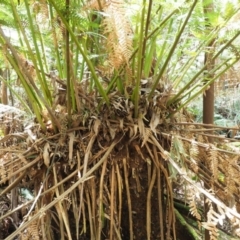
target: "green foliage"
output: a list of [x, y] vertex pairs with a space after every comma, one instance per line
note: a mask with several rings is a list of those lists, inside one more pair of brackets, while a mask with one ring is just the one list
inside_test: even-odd
[[[24, 56], [32, 62], [36, 72], [38, 87], [50, 108], [53, 102], [51, 84], [45, 75], [50, 71], [49, 66], [57, 72], [61, 79], [70, 78], [76, 80], [70, 81], [67, 89], [72, 108], [69, 112], [77, 110], [74, 90], [76, 83], [82, 81], [86, 67], [91, 71], [91, 92], [94, 86], [104, 100], [108, 105], [109, 100], [107, 94], [116, 88], [128, 97], [129, 93], [135, 107], [135, 117], [138, 116], [139, 97], [142, 77], [149, 79], [151, 89], [146, 97], [150, 100], [157, 87], [162, 84], [171, 89], [175, 88], [175, 93], [168, 101], [168, 105], [178, 106], [178, 110], [185, 106], [206, 89], [210, 84], [239, 59], [236, 40], [239, 33], [238, 26], [233, 29], [228, 27], [231, 23], [230, 19], [237, 13], [238, 7], [229, 2], [220, 7], [216, 7], [216, 11], [204, 17], [201, 3], [199, 1], [189, 2], [181, 1], [164, 3], [158, 8], [150, 2], [144, 2], [140, 11], [131, 11], [130, 18], [133, 24], [133, 46], [135, 50], [129, 63], [133, 75], [126, 81], [121, 76], [126, 76], [124, 65], [121, 70], [114, 71], [110, 77], [108, 87], [104, 90], [101, 80], [105, 76], [99, 76], [97, 69], [106, 62], [108, 55], [104, 47], [105, 37], [102, 22], [105, 17], [104, 12], [92, 12], [86, 8], [85, 4], [75, 0], [67, 7], [65, 1], [57, 1], [51, 0], [48, 7], [44, 2], [37, 2], [30, 4], [26, 1], [18, 5], [13, 1], [5, 4], [0, 13], [0, 19], [6, 21], [4, 26], [16, 26], [19, 36], [21, 49], [23, 49]], [[205, 68], [203, 60], [203, 53], [207, 51], [206, 46], [217, 37], [216, 53], [214, 58], [218, 59], [218, 64], [214, 70], [216, 78], [202, 81]], [[68, 68], [65, 64], [67, 56], [67, 47], [71, 50], [70, 64], [74, 71], [67, 77]], [[131, 82], [134, 86], [132, 93], [126, 92], [126, 88]], [[209, 33], [205, 28], [205, 24], [209, 24], [215, 29]], [[70, 35], [70, 43], [65, 43], [67, 31]], [[34, 110], [41, 111], [42, 100], [38, 99], [40, 105]], [[128, 6], [140, 9], [134, 2]], [[39, 98], [38, 93], [30, 93], [35, 94], [35, 98]], [[30, 32], [25, 32], [27, 27]], [[111, 62], [108, 68], [112, 68]], [[209, 3], [205, 0], [204, 5]]]
[[[144, 2], [140, 11], [132, 11], [130, 17], [133, 23], [133, 44], [134, 50], [131, 59], [127, 64], [131, 70], [131, 76], [124, 66], [120, 69], [111, 70], [113, 63], [106, 67], [113, 73], [108, 78], [109, 84], [106, 89], [103, 88], [101, 79], [105, 77], [98, 74], [98, 69], [106, 63], [108, 55], [106, 51], [106, 33], [103, 29], [103, 21], [106, 17], [103, 12], [92, 12], [82, 3], [75, 1], [66, 7], [66, 1], [49, 1], [49, 7], [44, 1], [30, 4], [26, 1], [17, 6], [13, 0], [5, 4], [0, 13], [0, 18], [5, 26], [15, 26], [19, 37], [19, 48], [26, 59], [32, 63], [36, 73], [37, 80], [35, 90], [27, 90], [28, 83], [22, 83], [31, 100], [35, 99], [34, 110], [36, 115], [40, 117], [43, 105], [50, 109], [53, 103], [51, 83], [45, 74], [50, 72], [49, 66], [58, 73], [61, 79], [67, 79], [68, 107], [68, 112], [77, 112], [77, 102], [75, 89], [76, 83], [82, 81], [86, 67], [90, 70], [90, 93], [95, 88], [103, 99], [100, 103], [110, 103], [107, 95], [116, 88], [127, 97], [133, 100], [135, 117], [138, 117], [141, 83], [141, 79], [148, 79], [150, 90], [146, 96], [150, 102], [156, 89], [161, 85], [170, 90], [174, 89], [175, 92], [167, 102], [168, 106], [178, 106], [175, 111], [179, 110], [199, 95], [216, 79], [233, 65], [239, 59], [237, 39], [240, 31], [238, 26], [231, 27], [231, 17], [236, 15], [239, 7], [230, 2], [220, 7], [216, 7], [216, 11], [208, 14], [207, 19], [203, 14], [202, 6], [199, 1], [189, 2], [182, 1], [166, 3], [157, 8], [150, 2]], [[207, 51], [206, 47], [213, 39], [217, 39], [214, 60], [218, 59], [216, 67], [212, 71], [216, 77], [203, 82], [203, 75], [206, 70], [206, 64], [204, 65], [203, 53]], [[133, 84], [132, 92], [125, 91], [129, 84]], [[213, 30], [209, 33], [205, 26], [211, 25]], [[14, 63], [14, 57], [11, 61], [13, 68], [19, 68]], [[21, 69], [15, 69], [17, 73], [21, 75]], [[47, 102], [42, 102], [41, 95]], [[203, 4], [209, 4], [206, 0]], [[130, 6], [136, 6], [133, 2]], [[85, 11], [79, 11], [84, 7]], [[68, 43], [66, 41], [69, 32]], [[24, 81], [25, 77], [19, 77]], [[8, 55], [9, 61], [12, 56]]]

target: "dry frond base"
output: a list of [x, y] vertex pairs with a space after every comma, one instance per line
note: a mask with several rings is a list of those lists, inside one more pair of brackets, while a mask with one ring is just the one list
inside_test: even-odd
[[[46, 133], [42, 133], [38, 125], [34, 125], [20, 133], [15, 132], [6, 136], [1, 140], [0, 177], [0, 183], [5, 185], [0, 197], [8, 196], [11, 191], [12, 199], [18, 199], [14, 209], [7, 211], [0, 217], [0, 221], [7, 221], [10, 215], [15, 216], [12, 220], [17, 229], [3, 237], [11, 239], [18, 235], [25, 239], [33, 233], [41, 239], [60, 239], [64, 236], [69, 239], [177, 239], [176, 225], [174, 206], [174, 183], [180, 177], [185, 183], [178, 192], [184, 194], [184, 189], [192, 189], [192, 195], [203, 194], [210, 204], [219, 206], [217, 211], [210, 210], [208, 219], [204, 220], [195, 201], [196, 196], [186, 198], [190, 211], [198, 221], [207, 222], [202, 225], [212, 232], [212, 239], [216, 238], [217, 226], [222, 223], [223, 218], [230, 219], [235, 225], [238, 235], [240, 215], [238, 211], [239, 207], [239, 167], [236, 162], [239, 154], [223, 149], [224, 143], [220, 143], [213, 145], [207, 143], [207, 130], [199, 125], [195, 125], [190, 121], [184, 124], [179, 123], [179, 115], [175, 115], [170, 121], [167, 117], [173, 108], [162, 108], [161, 95], [166, 99], [166, 94], [159, 91], [154, 98], [161, 100], [141, 106], [143, 115], [137, 119], [133, 119], [132, 112], [132, 103], [116, 93], [111, 95], [111, 109], [104, 105], [98, 114], [94, 109], [94, 104], [86, 105], [85, 111], [70, 117], [62, 113], [60, 118], [61, 132], [56, 135], [50, 127]], [[31, 200], [18, 196], [13, 192], [17, 188], [27, 188], [35, 197]], [[97, 94], [92, 96], [88, 101], [93, 103], [99, 101]], [[210, 187], [206, 190], [203, 183]], [[144, 94], [140, 100], [144, 102]], [[185, 120], [189, 119], [186, 113]], [[84, 97], [82, 101], [90, 97]], [[183, 111], [181, 118], [185, 115]]]

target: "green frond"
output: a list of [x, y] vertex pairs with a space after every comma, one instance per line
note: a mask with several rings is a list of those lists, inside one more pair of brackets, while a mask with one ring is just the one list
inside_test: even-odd
[[13, 16], [12, 17], [11, 7], [8, 1], [4, 2], [6, 3], [0, 3], [0, 24], [3, 26], [11, 27], [15, 27], [15, 24]]

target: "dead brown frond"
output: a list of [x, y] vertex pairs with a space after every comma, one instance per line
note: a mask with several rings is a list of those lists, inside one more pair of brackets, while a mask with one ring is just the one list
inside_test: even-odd
[[40, 236], [38, 224], [38, 221], [35, 221], [28, 225], [28, 226], [21, 234], [21, 240], [29, 240], [35, 238], [33, 239], [39, 240], [41, 239]]
[[43, 26], [44, 22], [46, 25], [47, 21], [48, 17], [49, 19], [49, 14], [47, 2], [46, 0], [41, 0], [37, 2], [34, 2], [32, 8], [32, 9], [35, 14], [36, 18], [36, 22], [37, 20], [38, 24], [43, 24], [40, 26]]
[[[189, 116], [184, 117], [184, 112], [167, 120], [167, 112], [172, 110], [152, 102], [145, 106], [141, 106], [141, 114], [138, 119], [133, 119], [132, 105], [131, 101], [113, 92], [111, 96], [112, 101], [109, 109], [103, 105], [99, 112], [93, 110], [94, 102], [99, 100], [97, 95], [90, 98], [93, 104], [88, 101], [84, 109], [86, 113], [78, 113], [73, 116], [67, 116], [65, 107], [55, 114], [61, 127], [57, 135], [50, 126], [45, 134], [35, 122], [21, 133], [15, 132], [3, 137], [0, 141], [1, 146], [0, 165], [0, 183], [6, 185], [0, 196], [7, 196], [13, 189], [25, 187], [35, 196], [32, 200], [21, 199], [17, 192], [18, 205], [24, 204], [0, 216], [0, 221], [7, 221], [9, 216], [31, 205], [24, 214], [24, 219], [13, 220], [17, 229], [5, 239], [12, 239], [17, 235], [27, 238], [34, 232], [39, 238], [52, 239], [57, 239], [64, 235], [69, 239], [78, 239], [82, 237], [99, 240], [107, 236], [111, 239], [171, 239], [177, 239], [176, 224], [175, 213], [175, 204], [176, 199], [187, 204], [190, 212], [199, 224], [212, 232], [212, 239], [216, 239], [218, 225], [225, 221], [232, 221], [235, 225], [235, 233], [239, 234], [240, 209], [239, 188], [239, 168], [238, 163], [239, 153], [230, 149], [223, 139], [218, 140], [216, 144], [208, 144], [206, 135], [209, 129], [205, 130], [204, 126], [193, 124], [190, 120], [188, 124], [176, 125], [179, 118], [189, 120]], [[205, 196], [211, 206], [217, 205], [217, 209], [210, 208], [208, 219], [203, 219], [201, 205], [203, 200], [201, 195]], [[211, 191], [206, 191], [202, 184], [208, 184]], [[52, 121], [47, 113], [44, 121]], [[140, 231], [141, 226], [147, 227]], [[56, 105], [56, 111], [61, 108]], [[159, 91], [158, 97], [162, 95]]]
[[123, 0], [111, 1], [107, 2], [105, 1], [95, 0], [90, 2], [86, 5], [85, 9], [103, 10], [105, 14], [104, 15], [104, 19], [102, 23], [103, 31], [104, 35], [107, 36], [106, 43], [105, 43], [108, 56], [103, 66], [99, 66], [99, 70], [101, 70], [102, 74], [107, 75], [111, 75], [115, 70], [119, 70], [122, 65], [126, 67], [128, 75], [131, 77], [131, 72], [129, 66], [129, 60], [131, 56], [132, 52], [132, 31], [130, 23], [127, 17], [125, 8]]

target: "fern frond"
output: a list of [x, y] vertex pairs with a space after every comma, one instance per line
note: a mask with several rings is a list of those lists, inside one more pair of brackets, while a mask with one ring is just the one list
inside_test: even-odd
[[124, 7], [124, 3], [122, 0], [110, 1], [106, 2], [105, 0], [91, 0], [85, 5], [84, 9], [96, 10], [104, 12], [104, 18], [102, 23], [103, 33], [106, 37], [105, 45], [108, 57], [104, 62], [104, 66], [98, 66], [100, 71], [103, 76], [111, 76], [115, 70], [119, 70], [121, 66], [126, 66], [127, 77], [131, 80], [131, 72], [129, 66], [129, 60], [132, 53], [132, 35], [133, 35], [130, 23], [128, 20], [125, 8]]
[[84, 9], [100, 10], [101, 10], [106, 7], [107, 3], [105, 0], [90, 0], [84, 7]]
[[33, 11], [37, 17], [36, 19], [38, 23], [38, 24], [42, 24], [46, 23], [47, 19], [48, 21], [49, 15], [47, 1], [45, 0], [41, 0], [37, 2], [34, 2], [33, 7]]
[[40, 236], [37, 222], [36, 220], [30, 224], [29, 225], [24, 231], [21, 235], [21, 240], [28, 240], [32, 239], [39, 240], [40, 238]]
[[202, 225], [205, 229], [209, 230], [210, 234], [210, 240], [217, 240], [219, 235], [218, 233], [217, 224], [223, 225], [223, 219], [225, 219], [225, 214], [220, 214], [213, 210], [212, 202], [208, 199], [207, 198], [207, 202], [210, 206], [209, 210], [207, 214], [207, 222], [203, 222]]
[[[189, 203], [190, 213], [199, 221], [201, 221], [201, 216], [199, 212], [198, 211], [196, 203], [196, 198], [195, 200], [196, 191], [193, 195], [193, 193], [194, 192], [190, 191], [187, 196], [187, 199]], [[192, 190], [194, 191], [196, 190]]]
[[104, 20], [103, 24], [104, 28], [104, 32], [107, 36], [107, 49], [109, 53], [109, 60], [115, 69], [119, 69], [121, 65], [126, 64], [128, 65], [129, 59], [131, 55], [132, 49], [132, 32], [131, 27], [126, 15], [125, 11], [123, 7], [123, 1], [117, 0], [118, 1], [111, 2], [104, 10], [106, 14], [106, 18]]
[[207, 161], [209, 165], [212, 172], [212, 182], [216, 181], [218, 177], [218, 153], [219, 153], [215, 147], [214, 146], [210, 146], [212, 147], [208, 148], [208, 159]]
[[233, 195], [236, 191], [237, 190], [235, 181], [236, 181], [234, 177], [235, 177], [235, 175], [239, 176], [238, 170], [237, 173], [235, 172], [234, 165], [232, 165], [232, 163], [229, 157], [230, 156], [226, 156], [225, 158], [225, 162], [224, 162], [223, 166], [225, 170], [224, 175], [225, 182], [225, 186], [226, 186], [224, 190], [225, 190], [226, 197], [228, 200], [232, 198]]

